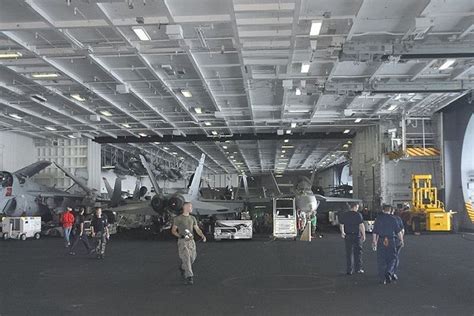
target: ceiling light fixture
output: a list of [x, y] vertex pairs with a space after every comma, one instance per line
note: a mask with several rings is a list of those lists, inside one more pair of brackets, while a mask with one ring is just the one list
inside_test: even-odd
[[131, 128], [131, 125], [127, 123], [122, 123], [121, 125], [126, 128]]
[[37, 94], [33, 94], [35, 95], [31, 95], [31, 99], [35, 100], [33, 101], [46, 102], [47, 100], [44, 96]]
[[183, 96], [187, 98], [191, 98], [192, 97], [192, 93], [189, 90], [185, 89], [181, 89], [181, 91], [180, 91]]
[[284, 142], [284, 143], [288, 143], [289, 141], [289, 139], [285, 139]]
[[344, 148], [348, 148], [350, 146], [348, 144], [344, 144], [343, 147]]
[[289, 149], [294, 148], [294, 146], [292, 145], [285, 145], [283, 146], [282, 147], [282, 148]]
[[18, 120], [22, 120], [23, 118], [23, 117], [15, 113], [10, 113], [9, 116], [13, 118]]
[[313, 20], [315, 21], [312, 21], [310, 32], [310, 36], [316, 36], [320, 34], [321, 29], [322, 25], [322, 21], [318, 20]]
[[112, 113], [107, 110], [103, 110], [99, 112], [101, 113], [101, 114], [108, 117], [112, 116]]
[[346, 129], [346, 131], [345, 129], [343, 133], [346, 134], [350, 133], [350, 129]]
[[76, 137], [77, 136], [70, 134], [66, 136], [70, 137], [68, 138], [75, 139]]
[[302, 93], [300, 88], [296, 88], [295, 92], [296, 96], [300, 96]]
[[302, 63], [301, 68], [301, 73], [307, 73], [309, 72], [310, 64], [308, 63]]
[[282, 150], [282, 153], [286, 153], [286, 151], [284, 150]]
[[297, 124], [296, 122], [292, 122], [291, 124], [291, 128], [296, 128]]
[[40, 78], [38, 79], [45, 78], [55, 78], [59, 77], [59, 74], [57, 73], [33, 73], [31, 76], [34, 78]]
[[198, 107], [197, 107], [195, 108], [194, 109], [195, 113], [198, 114], [202, 114], [202, 108]]
[[58, 130], [54, 127], [50, 126], [45, 126], [45, 130], [46, 129], [50, 131], [55, 131]]
[[212, 133], [211, 131], [212, 135], [218, 135], [217, 131], [212, 131]]
[[83, 98], [80, 94], [73, 94], [69, 95], [72, 96], [70, 97], [80, 102], [83, 102], [87, 99]]
[[3, 51], [5, 52], [0, 52], [0, 59], [2, 59], [17, 58], [22, 57], [22, 54], [19, 52], [7, 51]]
[[308, 113], [309, 111], [310, 110], [301, 109], [299, 110], [288, 110], [288, 113]]
[[137, 36], [141, 41], [150, 41], [151, 39], [151, 38], [147, 32], [144, 27], [140, 26], [136, 26], [138, 27], [132, 27], [132, 29]]
[[147, 134], [143, 133], [139, 133], [138, 135], [142, 137], [147, 137]]
[[357, 118], [355, 121], [355, 123], [359, 123], [363, 120], [361, 118]]
[[444, 70], [450, 68], [456, 61], [456, 59], [446, 59], [446, 60], [439, 68], [439, 70]]
[[225, 149], [229, 148], [228, 147], [224, 145], [222, 148]]
[[389, 109], [388, 107], [388, 111], [392, 111], [396, 109], [398, 106], [399, 105], [394, 104], [392, 105], [390, 105]]
[[206, 121], [206, 122], [203, 123], [207, 126], [211, 126], [211, 123]]
[[169, 150], [169, 148], [165, 146], [162, 148], [165, 150]]

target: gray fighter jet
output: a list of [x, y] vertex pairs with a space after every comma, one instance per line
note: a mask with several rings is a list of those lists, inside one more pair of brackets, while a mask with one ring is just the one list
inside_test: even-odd
[[117, 212], [134, 212], [142, 214], [156, 214], [169, 217], [179, 213], [185, 201], [193, 203], [193, 213], [202, 216], [208, 216], [217, 214], [232, 213], [239, 213], [245, 208], [244, 201], [226, 200], [207, 200], [199, 198], [199, 189], [202, 172], [204, 167], [205, 155], [203, 154], [197, 167], [188, 190], [186, 191], [181, 191], [171, 194], [165, 195], [160, 187], [149, 163], [143, 155], [140, 155], [140, 159], [148, 174], [156, 194], [152, 197], [151, 201], [144, 201], [128, 202], [124, 205], [110, 209]]

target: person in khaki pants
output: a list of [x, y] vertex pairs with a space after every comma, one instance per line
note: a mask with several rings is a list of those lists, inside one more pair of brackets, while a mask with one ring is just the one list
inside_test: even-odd
[[203, 242], [206, 242], [206, 238], [199, 227], [198, 227], [196, 218], [190, 214], [192, 211], [192, 205], [189, 201], [183, 204], [182, 210], [182, 214], [174, 218], [171, 233], [178, 238], [178, 253], [182, 263], [179, 267], [182, 276], [185, 278], [186, 284], [190, 285], [194, 284], [193, 277], [192, 265], [196, 258], [196, 245], [194, 240], [193, 231], [195, 231], [201, 237]]

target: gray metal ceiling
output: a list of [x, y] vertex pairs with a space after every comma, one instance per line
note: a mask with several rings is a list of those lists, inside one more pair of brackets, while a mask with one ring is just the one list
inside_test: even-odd
[[[254, 173], [322, 167], [343, 159], [346, 141], [340, 139], [292, 140], [288, 143], [278, 140], [216, 142], [216, 136], [255, 133], [275, 133], [279, 130], [295, 133], [356, 131], [363, 126], [403, 115], [428, 116], [474, 87], [474, 2], [470, 0], [298, 0], [294, 1], [256, 0], [69, 0], [0, 0], [0, 53], [19, 52], [22, 56], [15, 58], [0, 58], [0, 122], [3, 130], [11, 130], [42, 138], [78, 136], [93, 138], [98, 137], [185, 135], [200, 134], [209, 136], [209, 142], [176, 143], [124, 144], [120, 148], [139, 148], [158, 153], [168, 160], [183, 158], [193, 162], [203, 152], [209, 156], [208, 167], [213, 172], [233, 173], [239, 171]], [[144, 29], [151, 40], [140, 41], [133, 29], [138, 27]], [[312, 22], [322, 21], [320, 34], [309, 36]], [[56, 74], [55, 78], [38, 78], [37, 74]], [[448, 59], [455, 59], [449, 67], [441, 67]], [[301, 73], [302, 64], [308, 64], [308, 72]], [[180, 26], [182, 35], [171, 30]]]

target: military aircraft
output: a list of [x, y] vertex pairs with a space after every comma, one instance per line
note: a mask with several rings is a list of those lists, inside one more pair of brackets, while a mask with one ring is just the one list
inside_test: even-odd
[[187, 191], [179, 191], [172, 194], [165, 195], [159, 186], [156, 178], [148, 162], [144, 156], [140, 155], [140, 159], [148, 174], [153, 187], [156, 193], [149, 201], [144, 201], [128, 202], [124, 205], [109, 209], [118, 212], [135, 212], [143, 214], [156, 214], [164, 217], [169, 218], [179, 213], [185, 201], [193, 203], [193, 213], [200, 216], [206, 216], [229, 213], [238, 213], [245, 209], [244, 201], [226, 200], [207, 200], [199, 198], [199, 189], [202, 172], [204, 167], [205, 155], [203, 154], [201, 158], [194, 174], [190, 185]]
[[[30, 179], [35, 175], [52, 164], [50, 161], [39, 161], [12, 173], [5, 171], [0, 172], [1, 191], [0, 202], [0, 215], [9, 216], [40, 216], [46, 221], [52, 218], [51, 212], [59, 213], [65, 210], [66, 206], [75, 207], [81, 205], [88, 206], [99, 200], [94, 190], [91, 190], [76, 178], [77, 182], [80, 183], [84, 193], [72, 193], [67, 190], [62, 190], [42, 185]], [[73, 177], [63, 168], [55, 164], [60, 169], [67, 175]]]
[[[316, 212], [323, 204], [325, 208], [332, 206], [339, 208], [345, 208], [346, 204], [352, 202], [357, 203], [361, 203], [361, 199], [345, 198], [324, 196], [320, 194], [315, 194], [312, 190], [312, 184], [314, 181], [315, 172], [313, 171], [311, 178], [305, 177], [300, 177], [294, 186], [294, 190], [292, 194], [286, 194], [282, 193], [278, 184], [273, 174], [271, 174], [277, 193], [274, 197], [277, 198], [282, 198], [286, 197], [291, 198], [295, 198], [296, 209], [308, 213]], [[253, 204], [270, 203], [272, 199], [270, 198], [256, 198], [252, 199], [247, 196], [247, 200]], [[244, 186], [247, 186], [247, 182], [244, 175], [243, 180]], [[249, 192], [246, 187], [246, 192]]]

